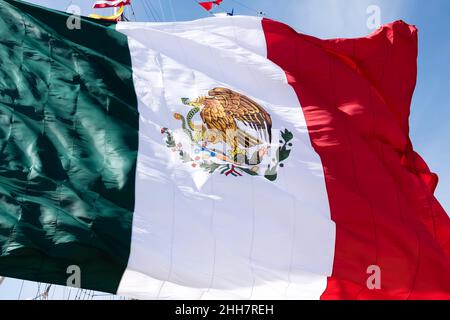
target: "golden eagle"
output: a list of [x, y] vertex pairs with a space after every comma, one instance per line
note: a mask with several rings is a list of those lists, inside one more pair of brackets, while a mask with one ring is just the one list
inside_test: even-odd
[[[270, 114], [254, 101], [243, 95], [226, 88], [217, 87], [209, 91], [207, 96], [198, 97], [196, 100], [185, 103], [188, 105], [200, 108], [200, 117], [208, 130], [206, 134], [206, 141], [215, 143], [223, 141], [231, 146], [231, 154], [233, 157], [242, 152], [239, 148], [239, 146], [246, 148], [253, 147], [262, 144], [262, 139], [270, 144], [272, 140], [272, 120]], [[239, 128], [239, 123], [254, 130], [257, 137]]]

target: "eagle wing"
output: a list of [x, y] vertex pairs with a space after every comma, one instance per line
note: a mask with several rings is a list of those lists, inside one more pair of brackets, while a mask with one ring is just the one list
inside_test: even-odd
[[209, 91], [209, 96], [214, 98], [214, 100], [220, 103], [226, 116], [239, 121], [246, 126], [250, 127], [263, 136], [271, 143], [272, 139], [272, 135], [271, 131], [272, 127], [272, 120], [270, 114], [261, 107], [258, 103], [243, 95], [229, 89], [217, 87]]

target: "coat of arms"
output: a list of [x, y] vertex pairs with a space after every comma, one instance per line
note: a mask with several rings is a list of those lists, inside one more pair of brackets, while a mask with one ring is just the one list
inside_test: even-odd
[[237, 177], [247, 174], [254, 176], [262, 176], [271, 181], [276, 181], [278, 169], [284, 167], [284, 162], [290, 155], [292, 144], [293, 134], [287, 129], [281, 130], [278, 141], [274, 142], [272, 131], [272, 119], [269, 113], [260, 105], [246, 96], [226, 88], [217, 87], [209, 91], [207, 96], [202, 96], [192, 100], [185, 98], [181, 99], [182, 104], [190, 108], [185, 114], [179, 113], [174, 113], [175, 119], [179, 121], [181, 128], [174, 130], [162, 128], [161, 133], [165, 135], [165, 142], [168, 148], [177, 153], [183, 162], [188, 163], [194, 168], [199, 168], [211, 174], [218, 172], [226, 176], [233, 176]]

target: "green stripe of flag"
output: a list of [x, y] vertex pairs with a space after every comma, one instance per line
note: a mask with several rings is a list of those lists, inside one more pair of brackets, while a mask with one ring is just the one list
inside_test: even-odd
[[134, 195], [135, 172], [138, 144], [138, 120], [137, 101], [132, 80], [131, 60], [126, 37], [112, 29], [87, 19], [82, 19], [80, 31], [66, 28], [67, 14], [11, 0], [0, 0], [0, 247], [0, 275], [65, 285], [67, 277], [66, 270], [69, 265], [78, 265], [81, 269], [81, 287], [115, 293], [129, 256]]

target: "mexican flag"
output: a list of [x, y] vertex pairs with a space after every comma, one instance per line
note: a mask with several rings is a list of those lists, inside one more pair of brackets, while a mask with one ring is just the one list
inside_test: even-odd
[[323, 40], [298, 33], [282, 23], [255, 17], [214, 17], [188, 22], [104, 24], [82, 17], [79, 28], [68, 28], [69, 15], [13, 0], [0, 1], [0, 276], [66, 285], [77, 269], [81, 287], [147, 299], [450, 299], [450, 219], [433, 195], [438, 179], [413, 149], [409, 136], [408, 116], [417, 74], [417, 28], [400, 21], [385, 26], [366, 38]]

